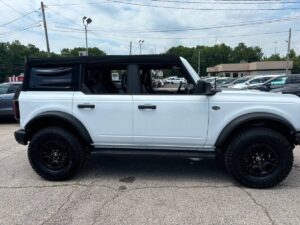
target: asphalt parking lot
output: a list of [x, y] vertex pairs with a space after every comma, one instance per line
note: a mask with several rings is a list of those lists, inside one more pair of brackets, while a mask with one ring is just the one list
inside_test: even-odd
[[34, 173], [29, 164], [27, 158], [26, 147], [17, 144], [13, 137], [13, 131], [19, 128], [17, 124], [1, 122], [0, 128], [0, 225], [23, 224], [85, 224], [103, 224], [107, 225], [118, 224], [142, 225], [147, 224], [249, 224], [300, 224], [300, 148], [295, 149], [295, 162], [293, 170], [287, 179], [281, 184], [272, 189], [262, 190], [248, 189], [237, 184], [215, 160], [192, 161], [187, 159], [159, 158], [105, 157], [98, 155], [91, 155], [79, 175], [67, 182], [49, 182], [42, 179]]

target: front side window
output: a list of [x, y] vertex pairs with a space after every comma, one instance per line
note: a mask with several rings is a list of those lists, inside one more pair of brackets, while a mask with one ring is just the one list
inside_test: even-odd
[[263, 83], [265, 81], [264, 78], [258, 78], [254, 79], [248, 82], [251, 84], [256, 84]]
[[192, 81], [188, 80], [186, 76], [185, 72], [180, 66], [176, 65], [158, 65], [156, 66], [140, 66], [140, 77], [142, 93], [145, 94], [182, 94], [187, 93], [187, 89], [188, 85], [191, 89], [194, 86]]
[[89, 65], [85, 67], [84, 72], [82, 90], [85, 94], [118, 94], [127, 93], [127, 66], [105, 66]]
[[58, 67], [54, 68], [31, 68], [29, 84], [29, 89], [33, 89], [64, 90], [70, 89], [74, 88], [75, 84], [73, 74], [73, 68], [71, 67]]

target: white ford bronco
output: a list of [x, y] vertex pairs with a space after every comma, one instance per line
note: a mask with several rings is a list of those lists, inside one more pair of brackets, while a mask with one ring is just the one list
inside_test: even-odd
[[[28, 155], [32, 168], [42, 177], [49, 180], [65, 180], [74, 175], [82, 165], [87, 154], [96, 152], [102, 154], [120, 154], [195, 157], [210, 157], [219, 156], [223, 159], [228, 170], [240, 183], [248, 187], [261, 188], [271, 187], [279, 183], [289, 174], [293, 164], [293, 149], [300, 141], [300, 98], [292, 95], [273, 94], [255, 91], [216, 90], [208, 83], [202, 81], [188, 62], [181, 57], [166, 55], [147, 55], [143, 56], [116, 56], [32, 59], [27, 59], [25, 76], [21, 92], [15, 99], [14, 106], [16, 117], [20, 118], [21, 129], [15, 132], [17, 142], [24, 145], [28, 144]], [[174, 75], [184, 78], [188, 83], [167, 84], [154, 89], [152, 79], [162, 79]], [[112, 79], [117, 75], [120, 79]]]

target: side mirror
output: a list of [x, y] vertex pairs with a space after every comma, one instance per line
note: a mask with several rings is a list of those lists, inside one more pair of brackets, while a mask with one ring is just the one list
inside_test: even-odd
[[245, 86], [246, 84], [248, 87], [249, 83], [250, 82], [245, 82]]
[[195, 87], [194, 92], [196, 94], [201, 94], [212, 95], [216, 93], [218, 91], [214, 89], [212, 89], [212, 85], [209, 83], [202, 80], [198, 80], [198, 81]]

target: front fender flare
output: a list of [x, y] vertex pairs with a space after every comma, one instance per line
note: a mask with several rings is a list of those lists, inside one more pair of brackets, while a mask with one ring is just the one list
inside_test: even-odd
[[233, 120], [225, 126], [219, 135], [216, 142], [215, 147], [219, 147], [224, 143], [231, 133], [233, 131], [238, 127], [243, 124], [244, 124], [253, 120], [266, 120], [279, 122], [287, 127], [295, 133], [296, 133], [296, 130], [291, 123], [284, 118], [278, 115], [270, 113], [265, 113], [261, 112], [259, 113], [249, 113], [238, 117]]

